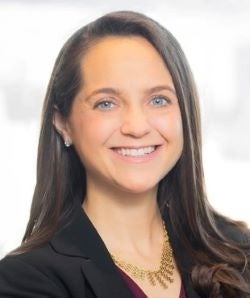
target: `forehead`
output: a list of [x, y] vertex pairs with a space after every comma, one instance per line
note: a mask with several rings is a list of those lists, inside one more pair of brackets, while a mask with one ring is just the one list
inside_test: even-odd
[[81, 69], [85, 83], [95, 82], [102, 78], [106, 80], [110, 79], [114, 80], [115, 79], [124, 78], [124, 74], [128, 76], [127, 79], [128, 81], [133, 78], [141, 79], [146, 76], [151, 80], [155, 78], [164, 77], [170, 81], [171, 77], [163, 59], [151, 43], [146, 38], [135, 36], [128, 37], [114, 36], [109, 36], [97, 41], [87, 52], [81, 60]]
[[88, 58], [98, 53], [102, 52], [102, 54], [108, 54], [111, 52], [110, 51], [122, 54], [125, 55], [124, 51], [125, 49], [129, 55], [132, 50], [132, 52], [140, 48], [140, 51], [146, 51], [150, 49], [151, 49], [151, 51], [157, 52], [157, 51], [154, 47], [146, 38], [139, 36], [134, 35], [132, 36], [108, 36], [98, 39], [94, 41], [85, 55], [85, 58]]

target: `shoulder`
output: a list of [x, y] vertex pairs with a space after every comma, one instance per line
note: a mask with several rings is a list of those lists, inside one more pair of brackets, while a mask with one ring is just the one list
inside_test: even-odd
[[217, 216], [219, 217], [216, 217], [216, 223], [217, 227], [221, 234], [229, 240], [235, 242], [239, 244], [249, 244], [250, 246], [250, 231], [246, 226], [241, 223], [238, 223], [230, 220], [221, 216]]
[[47, 245], [43, 247], [30, 252], [17, 255], [11, 255], [7, 256], [0, 261], [0, 297], [35, 297], [66, 297], [62, 288], [49, 272], [49, 267], [48, 265], [53, 257], [53, 250]]
[[56, 261], [56, 254], [51, 247], [50, 244], [46, 244], [41, 247], [33, 249], [31, 251], [23, 253], [14, 254], [10, 254], [3, 258], [0, 262], [0, 274], [4, 271], [8, 271], [10, 269], [14, 269], [12, 268], [18, 269], [23, 266], [27, 267], [28, 271], [36, 271], [43, 272], [46, 276], [46, 268], [48, 263], [51, 263], [52, 259], [55, 263]]

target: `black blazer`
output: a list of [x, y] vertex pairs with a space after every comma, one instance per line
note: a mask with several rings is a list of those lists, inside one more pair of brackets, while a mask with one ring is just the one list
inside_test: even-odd
[[[59, 231], [49, 243], [30, 252], [14, 256], [6, 257], [0, 261], [0, 297], [11, 297], [40, 298], [44, 297], [63, 298], [133, 298], [133, 296], [120, 275], [102, 240], [93, 225], [80, 205], [75, 210], [73, 214], [71, 223]], [[173, 248], [176, 260], [180, 270], [187, 297], [196, 298], [200, 297], [193, 287], [190, 277], [192, 263], [189, 258], [185, 256], [185, 251], [174, 235], [167, 215], [164, 218], [168, 228], [170, 241]], [[235, 240], [244, 241], [242, 234], [231, 228], [228, 231]]]

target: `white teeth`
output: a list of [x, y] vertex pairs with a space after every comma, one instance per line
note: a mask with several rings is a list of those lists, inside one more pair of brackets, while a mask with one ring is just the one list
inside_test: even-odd
[[144, 156], [144, 155], [152, 153], [156, 148], [156, 146], [152, 146], [143, 148], [135, 149], [124, 149], [126, 148], [115, 149], [115, 151], [119, 154], [123, 155], [124, 156], [133, 156], [135, 157], [140, 156]]

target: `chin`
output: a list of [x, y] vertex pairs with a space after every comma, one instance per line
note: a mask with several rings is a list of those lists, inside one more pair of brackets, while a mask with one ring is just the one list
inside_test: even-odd
[[149, 183], [145, 183], [145, 181], [139, 182], [136, 183], [135, 181], [131, 182], [127, 181], [127, 183], [122, 185], [120, 184], [118, 185], [119, 189], [129, 193], [132, 194], [140, 194], [147, 193], [151, 192], [157, 188], [158, 184], [159, 183], [155, 184]]

